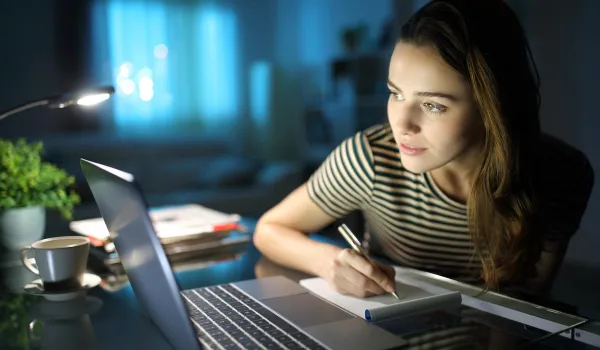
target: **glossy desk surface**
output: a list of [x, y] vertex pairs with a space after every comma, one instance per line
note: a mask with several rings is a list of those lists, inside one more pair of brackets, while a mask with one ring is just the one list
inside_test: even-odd
[[[14, 263], [5, 261], [1, 270], [4, 290], [0, 298], [0, 349], [172, 349], [168, 343], [141, 308], [124, 275], [106, 274], [93, 265], [89, 268], [103, 277], [103, 284], [88, 291], [85, 297], [63, 302], [49, 302], [42, 298], [24, 293], [22, 286], [37, 278], [18, 263], [18, 257]], [[586, 321], [582, 318], [496, 295], [490, 295], [480, 298], [467, 286], [428, 274], [408, 271], [407, 276], [417, 282], [423, 282], [431, 289], [440, 288], [459, 290], [463, 295], [463, 307], [456, 310], [432, 312], [394, 319], [381, 324], [385, 328], [408, 339], [410, 344], [409, 348], [444, 348], [458, 338], [475, 339], [469, 348], [480, 349], [513, 349], [562, 329]], [[252, 245], [248, 245], [235, 256], [221, 261], [212, 261], [208, 264], [203, 261], [175, 265], [176, 277], [182, 289], [189, 289], [275, 275], [282, 275], [296, 281], [309, 276], [283, 268], [265, 259]], [[522, 348], [544, 349], [600, 349], [600, 328], [597, 322], [588, 322], [584, 325], [563, 333], [551, 336]], [[328, 240], [315, 234], [314, 239]]]

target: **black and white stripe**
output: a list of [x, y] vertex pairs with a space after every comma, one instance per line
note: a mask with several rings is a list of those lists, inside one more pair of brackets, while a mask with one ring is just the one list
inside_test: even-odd
[[368, 222], [371, 237], [384, 255], [402, 265], [413, 267], [469, 282], [474, 280], [473, 272], [481, 269], [478, 259], [474, 258], [472, 241], [468, 231], [466, 206], [451, 200], [440, 191], [428, 174], [413, 174], [402, 166], [398, 148], [388, 125], [379, 125], [356, 134], [339, 145], [313, 175], [307, 184], [310, 197], [331, 217], [340, 218], [355, 210], [362, 210]]

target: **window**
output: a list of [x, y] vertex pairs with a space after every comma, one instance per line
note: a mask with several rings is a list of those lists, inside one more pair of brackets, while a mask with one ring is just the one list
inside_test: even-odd
[[190, 1], [126, 0], [102, 0], [94, 5], [94, 37], [96, 53], [102, 62], [97, 62], [104, 79], [110, 79], [117, 91], [113, 104], [114, 125], [119, 133], [126, 134], [156, 135], [162, 133], [189, 131], [196, 133], [200, 131], [217, 130], [234, 122], [240, 115], [239, 66], [236, 17], [232, 8], [218, 3], [206, 3]]

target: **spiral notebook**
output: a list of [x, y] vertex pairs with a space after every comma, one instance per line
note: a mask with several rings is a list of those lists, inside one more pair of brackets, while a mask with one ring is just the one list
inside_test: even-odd
[[397, 290], [400, 300], [389, 294], [380, 295], [366, 298], [360, 298], [341, 294], [332, 289], [324, 279], [318, 277], [301, 280], [300, 284], [306, 288], [312, 293], [359, 317], [371, 322], [375, 322], [397, 317], [418, 313], [442, 309], [457, 307], [461, 305], [462, 299], [460, 292], [454, 292], [450, 291], [441, 293], [432, 293], [424, 290], [416, 286], [402, 282], [396, 281]]

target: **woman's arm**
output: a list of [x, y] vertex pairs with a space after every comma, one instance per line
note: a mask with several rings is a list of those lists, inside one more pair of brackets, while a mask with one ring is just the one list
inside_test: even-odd
[[377, 264], [379, 268], [375, 268], [363, 258], [355, 253], [350, 249], [345, 249], [332, 245], [311, 240], [306, 234], [317, 231], [334, 221], [334, 218], [328, 215], [311, 200], [306, 185], [302, 185], [262, 217], [257, 225], [254, 236], [254, 244], [266, 257], [278, 264], [299, 271], [324, 278], [336, 290], [341, 293], [364, 297], [395, 291], [394, 275], [395, 271], [392, 267], [381, 264]]
[[283, 266], [324, 278], [340, 293], [351, 294], [361, 297], [395, 291], [394, 275], [395, 271], [392, 267], [379, 264], [378, 268], [350, 249], [342, 249], [336, 246], [311, 240], [307, 234], [318, 231], [334, 221], [354, 211], [367, 208], [371, 200], [374, 178], [373, 160], [367, 134], [360, 132], [341, 143], [330, 155], [305, 184], [294, 191], [259, 220], [254, 237], [255, 246], [269, 259]]
[[518, 298], [523, 297], [527, 298], [546, 297], [549, 293], [556, 276], [562, 264], [568, 245], [570, 236], [565, 235], [564, 239], [558, 240], [546, 240], [542, 242], [541, 252], [538, 261], [535, 263], [534, 274], [526, 279], [520, 284], [512, 285], [507, 286], [503, 292]]
[[316, 242], [307, 236], [325, 227], [329, 224], [353, 211], [361, 209], [370, 199], [372, 186], [373, 172], [372, 156], [367, 136], [364, 132], [359, 132], [339, 144], [313, 174], [308, 181], [290, 194], [281, 202], [261, 217], [255, 231], [254, 244], [267, 258], [281, 265], [318, 276], [322, 276], [322, 268], [326, 262], [331, 262], [341, 249], [332, 245]]
[[318, 207], [310, 198], [305, 183], [289, 195], [285, 199], [262, 216], [257, 224], [254, 236], [254, 244], [267, 258], [283, 266], [318, 276], [322, 276], [323, 267], [337, 255], [342, 249], [332, 245], [311, 240], [307, 235], [320, 230], [335, 220]]

